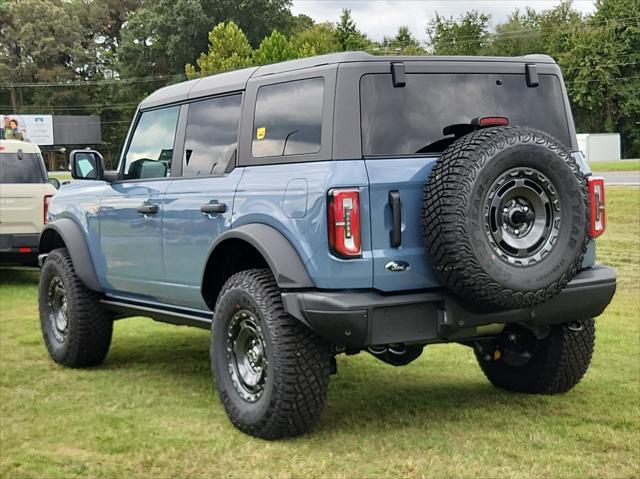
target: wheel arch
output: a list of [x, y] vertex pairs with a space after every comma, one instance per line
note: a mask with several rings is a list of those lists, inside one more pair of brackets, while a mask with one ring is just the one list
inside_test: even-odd
[[292, 289], [310, 288], [314, 286], [300, 257], [295, 249], [284, 235], [274, 228], [264, 224], [248, 224], [226, 232], [217, 239], [211, 246], [202, 276], [201, 289], [202, 296], [209, 308], [213, 310], [219, 293], [224, 283], [233, 273], [252, 268], [268, 267], [271, 271], [279, 288]]
[[62, 218], [47, 224], [40, 235], [39, 244], [39, 254], [47, 254], [54, 249], [63, 247], [67, 248], [73, 264], [75, 272], [78, 277], [88, 289], [95, 291], [102, 292], [102, 288], [98, 280], [90, 252], [86, 243], [85, 235], [82, 232], [81, 228], [72, 219], [66, 218]]

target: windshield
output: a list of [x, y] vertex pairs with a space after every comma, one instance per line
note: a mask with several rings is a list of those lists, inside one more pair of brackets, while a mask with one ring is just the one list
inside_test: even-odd
[[46, 180], [43, 168], [43, 161], [40, 155], [36, 153], [23, 153], [20, 160], [17, 153], [0, 153], [0, 183], [44, 183]]
[[[473, 118], [489, 116], [506, 116], [511, 125], [529, 126], [548, 132], [570, 148], [571, 142], [560, 81], [554, 75], [540, 75], [538, 87], [527, 88], [525, 74], [407, 74], [406, 87], [394, 88], [390, 74], [370, 74], [362, 76], [360, 89], [361, 99], [362, 147], [364, 156], [403, 156], [426, 153], [424, 148], [444, 138], [443, 127], [450, 125], [471, 122]], [[441, 150], [449, 143], [445, 141]]]

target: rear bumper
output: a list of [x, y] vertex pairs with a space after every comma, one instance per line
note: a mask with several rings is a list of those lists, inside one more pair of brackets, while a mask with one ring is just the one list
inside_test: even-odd
[[4, 234], [0, 235], [0, 264], [37, 265], [37, 260], [39, 240], [39, 233], [32, 234]]
[[286, 292], [282, 294], [285, 309], [322, 336], [337, 344], [350, 348], [396, 343], [420, 343], [449, 341], [481, 334], [479, 327], [497, 323], [525, 323], [533, 325], [549, 325], [598, 316], [602, 313], [613, 297], [616, 286], [616, 272], [611, 268], [600, 264], [578, 273], [563, 291], [549, 301], [535, 307], [491, 313], [475, 313], [466, 309], [460, 301], [454, 298], [444, 290], [430, 292], [394, 295], [383, 295], [374, 291], [358, 292], [332, 292], [320, 291]]

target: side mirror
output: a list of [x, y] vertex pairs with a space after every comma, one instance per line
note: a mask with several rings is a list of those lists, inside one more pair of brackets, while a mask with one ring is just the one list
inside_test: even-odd
[[104, 173], [104, 160], [101, 154], [94, 150], [86, 149], [88, 150], [75, 150], [70, 153], [70, 163], [71, 175], [73, 179], [82, 180], [99, 180], [103, 179]]
[[49, 178], [49, 183], [53, 185], [56, 189], [59, 189], [61, 185], [60, 181], [56, 178]]

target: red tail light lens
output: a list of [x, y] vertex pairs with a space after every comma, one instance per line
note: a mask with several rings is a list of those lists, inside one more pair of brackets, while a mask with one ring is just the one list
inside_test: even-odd
[[53, 195], [45, 195], [43, 199], [43, 224], [47, 224], [47, 218], [49, 206], [51, 200]]
[[591, 238], [596, 238], [603, 234], [605, 230], [606, 222], [605, 195], [604, 179], [600, 177], [589, 177], [588, 180], [589, 200], [590, 208], [590, 217], [589, 234]]
[[348, 258], [361, 257], [361, 230], [359, 196], [359, 190], [351, 188], [347, 189], [333, 189], [328, 192], [328, 219], [329, 241], [331, 252], [339, 257]]

